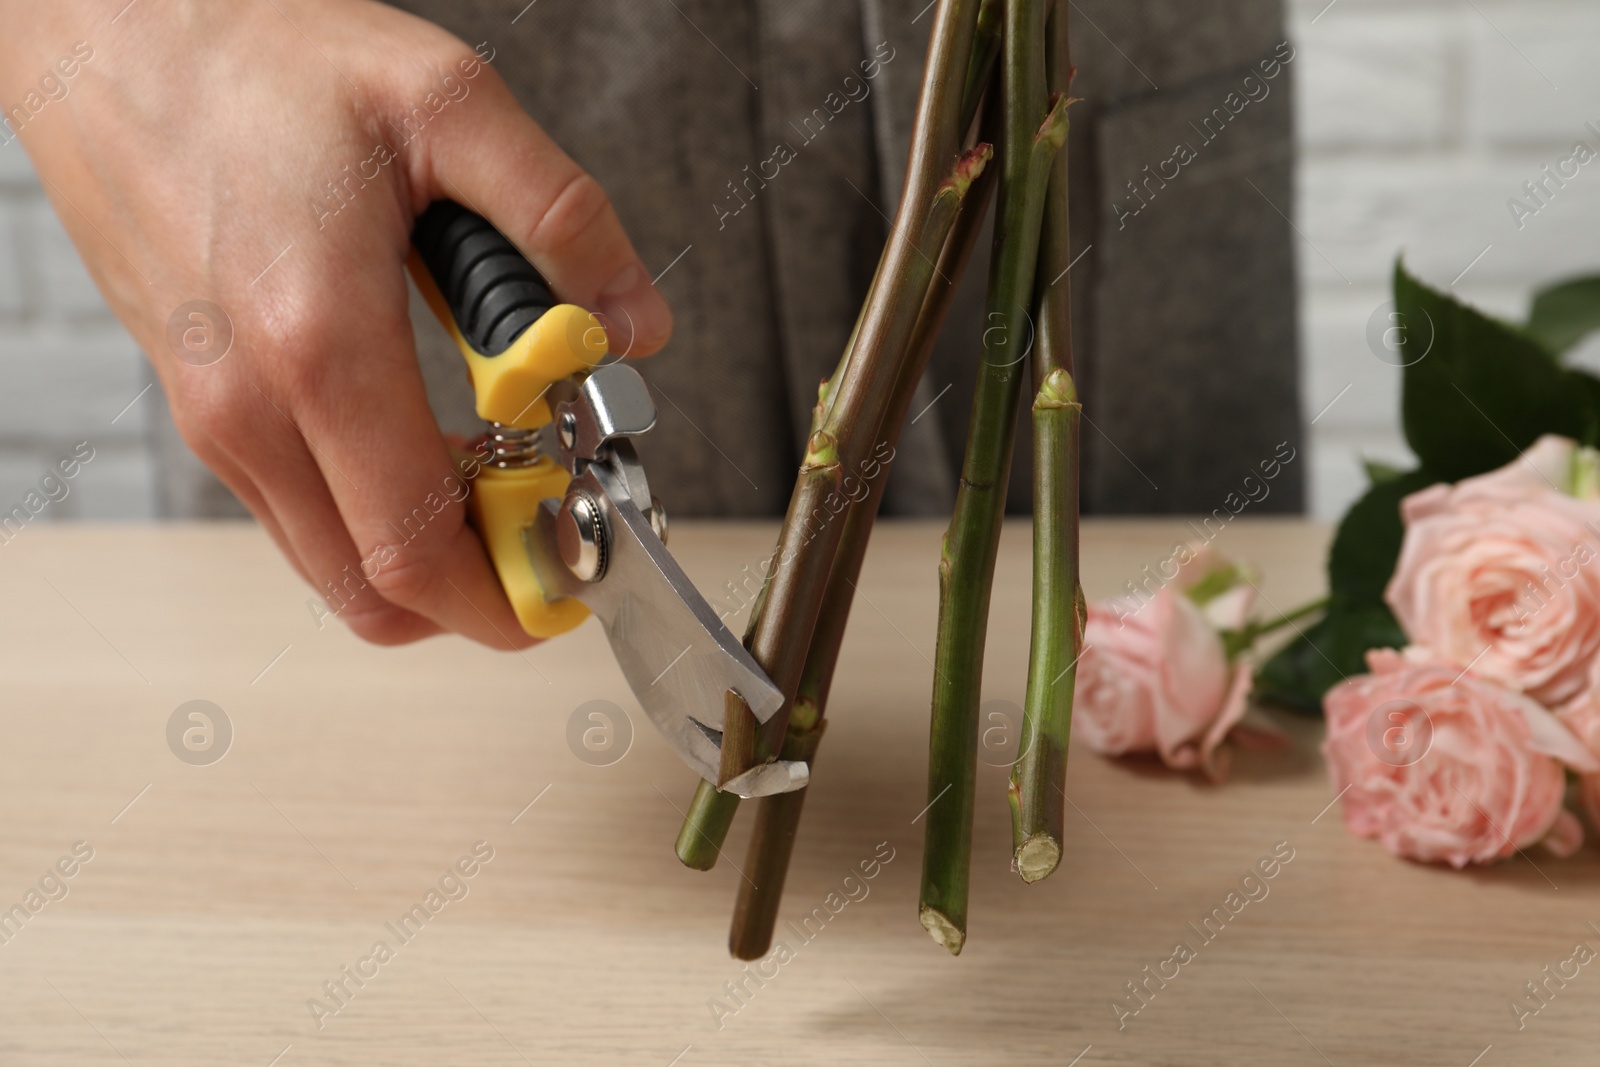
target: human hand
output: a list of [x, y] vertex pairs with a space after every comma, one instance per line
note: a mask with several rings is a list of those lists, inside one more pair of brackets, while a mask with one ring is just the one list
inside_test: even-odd
[[[98, 287], [154, 364], [183, 438], [252, 511], [302, 576], [361, 637], [390, 645], [449, 630], [502, 649], [534, 643], [519, 627], [465, 513], [449, 452], [427, 404], [408, 318], [404, 266], [413, 219], [433, 200], [454, 199], [490, 219], [539, 268], [560, 298], [600, 313], [613, 350], [646, 356], [667, 342], [673, 321], [601, 189], [524, 113], [494, 70], [491, 44], [471, 48], [433, 25], [369, 0], [276, 0], [262, 4], [183, 0], [122, 8], [78, 0], [54, 0], [47, 6], [0, 0], [0, 100], [22, 102], [10, 118]], [[224, 315], [201, 340], [219, 349], [229, 327], [233, 340], [223, 359], [185, 348], [186, 304], [197, 299], [216, 305]], [[402, 522], [431, 499], [444, 504], [416, 533]]]

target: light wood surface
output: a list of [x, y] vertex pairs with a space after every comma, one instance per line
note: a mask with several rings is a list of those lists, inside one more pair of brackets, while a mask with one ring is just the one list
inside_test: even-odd
[[[742, 974], [724, 944], [748, 824], [737, 823], [727, 859], [708, 875], [681, 869], [670, 849], [694, 781], [648, 730], [594, 625], [518, 657], [447, 638], [395, 650], [365, 646], [334, 625], [318, 631], [304, 590], [258, 530], [246, 527], [31, 528], [0, 550], [0, 908], [17, 903], [78, 840], [94, 857], [0, 951], [0, 1064], [246, 1065], [785, 1064], [1593, 1064], [1600, 1055], [1600, 964], [1587, 966], [1519, 1033], [1507, 1003], [1582, 940], [1600, 949], [1597, 851], [1564, 862], [1540, 855], [1464, 874], [1405, 863], [1344, 831], [1315, 749], [1319, 725], [1296, 720], [1293, 753], [1242, 755], [1225, 787], [1074, 750], [1070, 764], [1067, 856], [1055, 877], [1029, 888], [1010, 875], [1003, 770], [981, 767], [969, 944], [951, 959], [921, 931], [916, 915], [938, 527], [884, 526], [873, 543], [781, 915], [797, 924], [885, 841], [895, 857], [809, 944], [787, 933], [793, 957], [718, 1029], [707, 1004]], [[1263, 568], [1265, 596], [1283, 609], [1319, 592], [1326, 528], [1239, 518], [1216, 545]], [[494, 849], [489, 862], [319, 1030], [306, 1002], [361, 958], [479, 840]], [[1027, 529], [1007, 529], [987, 657], [985, 696], [1021, 701], [1028, 634]], [[1170, 552], [1182, 522], [1086, 523], [1087, 593], [1104, 597]], [[772, 526], [680, 526], [672, 545], [703, 589], [716, 590], [768, 553]], [[580, 763], [565, 742], [569, 715], [591, 698], [633, 710], [638, 729], [629, 754], [609, 767]], [[172, 710], [192, 698], [216, 702], [236, 731], [229, 753], [209, 767], [180, 763], [165, 740]], [[1209, 945], [1192, 930], [1279, 841], [1295, 857]], [[1198, 953], [1120, 1032], [1112, 1002], [1181, 940]]]

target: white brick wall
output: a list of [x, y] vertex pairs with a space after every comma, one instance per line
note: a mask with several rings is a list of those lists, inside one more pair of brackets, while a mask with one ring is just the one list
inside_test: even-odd
[[22, 149], [20, 143], [10, 141], [0, 146], [0, 185], [11, 185], [15, 184], [34, 185], [33, 174], [25, 153]]
[[[1301, 159], [1297, 204], [1302, 308], [1303, 407], [1310, 426], [1312, 511], [1333, 518], [1362, 490], [1361, 455], [1402, 462], [1408, 454], [1398, 428], [1399, 372], [1375, 359], [1365, 342], [1366, 319], [1386, 298], [1395, 253], [1434, 285], [1446, 286], [1488, 248], [1455, 287], [1457, 293], [1497, 314], [1521, 316], [1534, 286], [1567, 272], [1600, 270], [1600, 161], [1585, 169], [1519, 232], [1505, 201], [1586, 133], [1584, 122], [1600, 122], [1600, 6], [1593, 0], [1340, 0], [1288, 0], [1297, 81]], [[35, 181], [19, 145], [0, 146], [0, 503], [9, 506], [76, 440], [91, 439], [98, 453], [65, 501], [46, 510], [44, 517], [148, 517], [154, 512], [143, 400], [113, 425], [111, 421], [147, 382], [134, 344], [106, 311]], [[1579, 358], [1600, 368], [1600, 342]]]
[[[1386, 299], [1395, 253], [1404, 251], [1408, 266], [1433, 285], [1454, 286], [1456, 294], [1495, 314], [1521, 318], [1535, 286], [1565, 274], [1600, 270], [1600, 162], [1588, 166], [1519, 232], [1505, 202], [1580, 139], [1600, 143], [1583, 125], [1600, 121], [1600, 67], [1592, 57], [1600, 36], [1600, 8], [1589, 0], [1333, 0], [1290, 0], [1290, 27], [1297, 50], [1299, 156], [1297, 222], [1306, 239], [1300, 244], [1303, 404], [1310, 426], [1312, 512], [1334, 518], [1364, 487], [1360, 456], [1402, 461], [1409, 457], [1398, 427], [1399, 371], [1376, 360], [1365, 343], [1367, 317]], [[1589, 345], [1581, 361], [1600, 360], [1600, 346]]]
[[14, 143], [0, 147], [0, 511], [15, 505], [78, 441], [90, 441], [96, 454], [71, 483], [68, 496], [40, 511], [38, 521], [151, 518], [155, 513], [152, 459], [146, 441], [149, 396], [127, 408], [149, 380], [138, 347], [109, 313], [35, 179], [21, 146]]
[[69, 237], [48, 201], [41, 196], [27, 201], [17, 226], [19, 245], [32, 265], [41, 316], [45, 322], [59, 323], [112, 325], [114, 321]]

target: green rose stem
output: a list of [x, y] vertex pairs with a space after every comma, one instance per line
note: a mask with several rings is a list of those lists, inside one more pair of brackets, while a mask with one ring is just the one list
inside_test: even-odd
[[[927, 224], [968, 128], [960, 111], [978, 13], [978, 0], [941, 0], [934, 19], [901, 204], [840, 373], [819, 394], [821, 409], [779, 538], [776, 567], [764, 587], [746, 644], [788, 700], [778, 714], [761, 729], [747, 709], [728, 708], [724, 721], [722, 780], [778, 753], [845, 524], [825, 506], [843, 468], [855, 472], [870, 458], [885, 409], [890, 404], [933, 273], [933, 260], [945, 243], [928, 241]], [[678, 840], [677, 855], [690, 867], [709, 869], [725, 837], [739, 799], [701, 783]]]
[[[799, 688], [791, 731], [800, 715], [821, 719], [825, 709], [870, 534], [888, 478], [887, 462], [884, 469], [868, 481], [868, 495], [850, 512], [841, 549], [832, 574], [824, 610], [817, 625]], [[918, 384], [953, 301], [957, 282], [963, 275], [979, 237], [999, 168], [989, 167], [978, 176], [964, 200], [950, 238], [940, 258], [937, 275], [929, 291], [913, 342], [914, 357], [898, 384], [896, 396], [884, 428], [883, 443], [895, 449]]]
[[1066, 137], [1065, 96], [1055, 96], [1041, 125], [1036, 122], [1045, 108], [1042, 31], [1048, 5], [1037, 0], [1006, 0], [1002, 54], [1003, 118], [999, 216], [990, 275], [986, 330], [956, 507], [944, 540], [939, 567], [940, 597], [932, 704], [925, 839], [919, 912], [923, 926], [952, 954], [959, 953], [965, 939], [978, 725], [977, 715], [991, 586], [1003, 514], [1025, 350], [1046, 189], [1053, 162]]
[[[1064, 791], [1076, 663], [1082, 641], [1083, 617], [1079, 609], [1077, 541], [1077, 479], [1076, 448], [1081, 408], [1070, 372], [1058, 365], [1039, 383], [1032, 408], [1035, 450], [1033, 620], [1029, 669], [1021, 737], [1026, 749], [1013, 768], [1008, 792], [1013, 824], [1013, 868], [1025, 882], [1034, 883], [1053, 873], [1060, 861], [1064, 839]], [[1048, 326], [1041, 320], [1036, 358], [1041, 357]], [[1056, 453], [1046, 466], [1047, 450]]]
[[1325, 597], [1292, 610], [1275, 619], [1248, 623], [1244, 632], [1249, 635], [1251, 642], [1258, 638], [1327, 608], [1329, 604], [1329, 598]]
[[1249, 622], [1241, 629], [1221, 631], [1226, 654], [1230, 660], [1250, 648], [1262, 637], [1295, 623], [1299, 620], [1327, 609], [1330, 602], [1326, 597], [1298, 607], [1275, 619]]
[[[1064, 844], [1065, 782], [1076, 666], [1082, 645], [1085, 608], [1079, 581], [1079, 428], [1081, 408], [1073, 378], [1070, 301], [1067, 150], [1055, 156], [1048, 187], [1036, 283], [1037, 333], [1033, 356], [1033, 582], [1031, 648], [1021, 739], [1026, 748], [1013, 768], [1008, 792], [1013, 824], [1013, 867], [1026, 883], [1039, 881], [1057, 869]], [[1068, 45], [1066, 0], [1059, 0], [1050, 16], [1046, 39], [1046, 72], [1051, 90], [1064, 93], [1070, 88], [1071, 70]]]
[[1002, 34], [1001, 18], [1002, 0], [983, 0], [978, 14], [974, 39], [963, 95], [962, 114], [965, 120], [964, 129], [969, 128], [981, 101], [992, 83], [992, 71], [998, 57]]
[[681, 863], [693, 869], [707, 871], [714, 867], [737, 811], [740, 798], [735, 794], [720, 791], [708, 781], [700, 779], [675, 845], [675, 852]]
[[[816, 626], [781, 754], [783, 759], [803, 759], [811, 764], [826, 723], [825, 709], [870, 534], [888, 477], [887, 460], [871, 479], [865, 479], [869, 494], [850, 509], [840, 550], [830, 577], [825, 606]], [[760, 800], [746, 866], [749, 881], [741, 881], [729, 947], [737, 958], [757, 959], [770, 947], [787, 870], [807, 789]], [[905, 367], [883, 429], [883, 442], [894, 448], [919, 381], [953, 299], [955, 287], [977, 242], [998, 167], [975, 173], [989, 155], [985, 144], [967, 158], [976, 164], [968, 178], [976, 177], [975, 187], [966, 193], [922, 310], [912, 344], [913, 357]]]

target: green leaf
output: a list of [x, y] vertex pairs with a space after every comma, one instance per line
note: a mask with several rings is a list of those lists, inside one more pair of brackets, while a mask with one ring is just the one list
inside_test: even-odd
[[1257, 697], [1316, 713], [1327, 690], [1346, 676], [1365, 672], [1365, 652], [1374, 647], [1402, 647], [1408, 640], [1382, 598], [1398, 558], [1405, 531], [1398, 507], [1404, 497], [1439, 481], [1455, 481], [1505, 466], [1544, 433], [1560, 434], [1592, 446], [1600, 442], [1600, 378], [1560, 365], [1557, 355], [1600, 326], [1600, 277], [1574, 279], [1540, 291], [1526, 329], [1499, 321], [1419, 282], [1396, 262], [1394, 297], [1403, 366], [1402, 416], [1407, 440], [1422, 467], [1406, 473], [1374, 460], [1365, 464], [1372, 488], [1346, 513], [1329, 551], [1328, 568], [1330, 597], [1326, 615], [1278, 651], [1258, 672]]
[[1376, 484], [1350, 508], [1341, 522], [1331, 547], [1328, 560], [1329, 591], [1334, 607], [1341, 605], [1382, 604], [1384, 590], [1394, 571], [1403, 538], [1404, 529], [1399, 509], [1401, 498], [1441, 480], [1430, 472], [1418, 469]]
[[1380, 603], [1360, 605], [1333, 605], [1323, 619], [1297, 636], [1263, 665], [1256, 677], [1254, 698], [1311, 714], [1320, 714], [1326, 691], [1347, 677], [1366, 672], [1365, 653], [1369, 648], [1405, 646], [1406, 637], [1388, 608]]
[[1600, 413], [1600, 378], [1589, 372], [1572, 367], [1568, 372], [1574, 386], [1585, 395], [1592, 410]]
[[1361, 461], [1370, 485], [1375, 485], [1399, 477], [1405, 473], [1403, 469], [1383, 461], [1363, 457]]
[[1374, 485], [1348, 510], [1335, 536], [1328, 558], [1330, 601], [1324, 618], [1289, 642], [1263, 665], [1256, 678], [1256, 697], [1309, 713], [1319, 713], [1325, 691], [1348, 676], [1365, 672], [1365, 652], [1374, 647], [1404, 647], [1407, 638], [1383, 600], [1383, 592], [1394, 571], [1403, 539], [1404, 528], [1399, 509], [1402, 498], [1439, 481], [1431, 472], [1421, 469], [1398, 474]]
[[1569, 279], [1543, 288], [1536, 293], [1526, 329], [1553, 352], [1562, 353], [1576, 345], [1584, 336], [1600, 327], [1600, 275]]
[[1541, 435], [1552, 432], [1594, 445], [1600, 426], [1594, 391], [1574, 372], [1562, 367], [1541, 341], [1519, 327], [1492, 318], [1418, 282], [1397, 261], [1394, 282], [1396, 314], [1402, 329], [1399, 350], [1404, 363], [1402, 418], [1407, 441], [1424, 466], [1445, 480], [1454, 481], [1500, 467], [1512, 461]]

